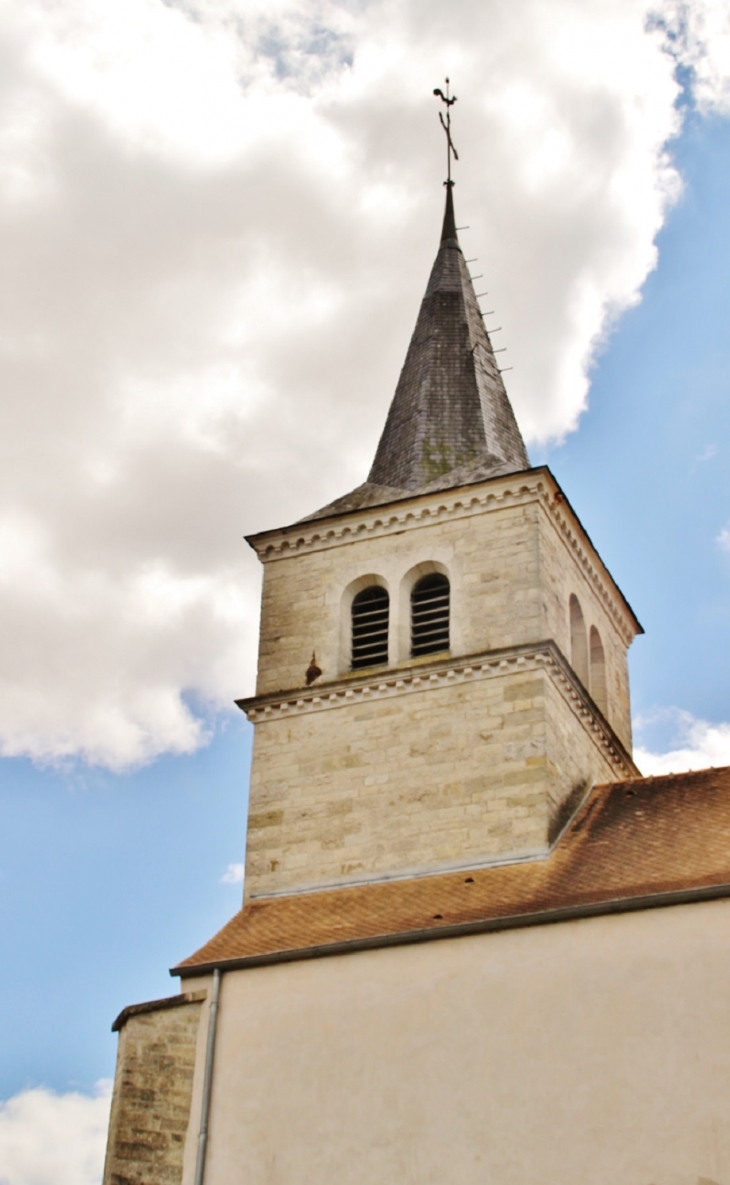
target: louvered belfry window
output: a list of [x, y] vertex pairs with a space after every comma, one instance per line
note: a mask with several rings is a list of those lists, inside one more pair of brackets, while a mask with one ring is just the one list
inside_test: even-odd
[[448, 649], [449, 645], [450, 587], [448, 578], [441, 574], [436, 573], [422, 577], [416, 584], [411, 591], [411, 655], [415, 657]]
[[359, 592], [354, 598], [352, 604], [352, 669], [388, 663], [389, 594], [386, 589], [378, 586], [371, 586]]

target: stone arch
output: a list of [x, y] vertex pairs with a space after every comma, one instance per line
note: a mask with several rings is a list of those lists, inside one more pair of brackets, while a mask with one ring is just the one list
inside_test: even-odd
[[[385, 578], [375, 573], [367, 573], [350, 582], [343, 591], [341, 599], [340, 620], [340, 634], [338, 658], [339, 671], [344, 672], [366, 665], [364, 661], [353, 664], [353, 608], [359, 597], [362, 601], [364, 593], [371, 589], [383, 590], [386, 609], [384, 625], [385, 643], [384, 649], [386, 657], [382, 658], [382, 649], [379, 653], [378, 662], [369, 665], [377, 665], [388, 661], [389, 654], [390, 616], [390, 590]], [[364, 654], [361, 649], [359, 657], [364, 658]]]
[[589, 634], [590, 686], [590, 691], [594, 701], [603, 714], [607, 717], [607, 688], [605, 655], [603, 646], [599, 632], [595, 625], [591, 625]]
[[380, 585], [370, 584], [354, 596], [351, 607], [351, 652], [350, 665], [352, 670], [387, 664], [388, 654], [390, 599], [388, 591]]
[[587, 691], [590, 690], [590, 683], [587, 634], [585, 620], [580, 604], [576, 595], [571, 593], [569, 601], [570, 631], [571, 647], [571, 664], [575, 673]]
[[417, 585], [426, 578], [432, 576], [439, 576], [445, 579], [449, 588], [448, 638], [450, 642], [452, 627], [452, 595], [453, 589], [450, 572], [444, 563], [436, 560], [427, 560], [419, 563], [410, 568], [401, 581], [399, 603], [399, 621], [398, 654], [400, 662], [413, 657], [412, 638], [412, 594]]
[[450, 646], [450, 610], [451, 588], [448, 576], [438, 571], [421, 576], [411, 588], [410, 603], [410, 641], [411, 657], [417, 657], [448, 650]]

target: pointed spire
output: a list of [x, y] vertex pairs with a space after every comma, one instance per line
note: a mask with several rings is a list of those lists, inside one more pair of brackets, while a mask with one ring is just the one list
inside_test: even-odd
[[453, 199], [453, 188], [454, 182], [448, 180], [445, 184], [447, 188], [446, 202], [441, 237], [441, 245], [449, 240], [455, 240], [458, 244], [457, 227], [456, 229]]
[[392, 488], [413, 490], [430, 486], [444, 488], [530, 467], [528, 456], [486, 332], [470, 275], [457, 238], [453, 200], [453, 183], [448, 183], [441, 241], [386, 423], [367, 482]]

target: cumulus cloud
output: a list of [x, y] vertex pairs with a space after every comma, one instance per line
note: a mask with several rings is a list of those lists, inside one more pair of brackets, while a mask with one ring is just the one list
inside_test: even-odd
[[[634, 751], [635, 762], [645, 776], [682, 772], [688, 770], [700, 769], [730, 765], [730, 723], [715, 724], [696, 718], [688, 712], [677, 709], [669, 709], [660, 714], [672, 725], [672, 735], [665, 752], [655, 752], [638, 745]], [[644, 723], [640, 720], [638, 726], [639, 733]]]
[[226, 870], [220, 879], [222, 883], [235, 885], [242, 884], [244, 879], [244, 863], [232, 863], [228, 865]]
[[102, 1176], [112, 1083], [105, 1080], [98, 1082], [94, 1097], [73, 1092], [58, 1094], [44, 1088], [26, 1090], [4, 1102], [0, 1101], [0, 1185], [99, 1185]]
[[730, 552], [730, 525], [727, 525], [721, 529], [715, 540], [718, 546], [724, 551]]
[[205, 744], [217, 713], [252, 687], [259, 573], [240, 535], [295, 519], [362, 481], [377, 443], [435, 249], [442, 196], [442, 146], [430, 92], [447, 69], [457, 81], [458, 212], [468, 256], [476, 256], [509, 349], [511, 395], [528, 441], [547, 441], [573, 429], [585, 404], [590, 365], [614, 317], [635, 301], [656, 259], [655, 237], [681, 184], [665, 147], [680, 125], [676, 60], [690, 67], [701, 104], [725, 109], [727, 76], [721, 3], [653, 4], [646, 0], [463, 1], [447, 10], [435, 0], [210, 0], [31, 0], [0, 4], [0, 384], [0, 625], [4, 639], [0, 692], [0, 753], [51, 761], [75, 757], [117, 768]]
[[698, 2], [694, 0], [669, 0], [657, 6], [652, 14], [652, 22], [668, 34], [667, 46], [681, 65], [692, 72], [692, 86], [694, 98], [701, 111], [718, 111], [724, 114], [730, 114], [730, 10], [725, 2]]

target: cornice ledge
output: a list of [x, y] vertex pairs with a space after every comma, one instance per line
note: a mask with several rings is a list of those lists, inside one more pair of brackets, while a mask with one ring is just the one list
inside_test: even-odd
[[395, 503], [354, 514], [350, 512], [337, 524], [327, 526], [332, 520], [307, 522], [248, 539], [263, 563], [309, 552], [319, 551], [364, 538], [380, 537], [395, 532], [448, 518], [461, 518], [498, 509], [505, 505], [519, 505], [536, 499], [546, 489], [543, 472], [523, 471], [484, 483], [490, 487], [500, 480], [507, 486], [495, 492], [493, 488], [467, 487], [420, 496], [413, 502]]
[[613, 596], [607, 584], [599, 573], [591, 555], [596, 551], [589, 540], [587, 548], [579, 535], [572, 525], [563, 509], [564, 500], [562, 496], [558, 497], [545, 487], [540, 492], [543, 503], [568, 550], [572, 553], [615, 624], [624, 644], [628, 648], [639, 630], [632, 611], [622, 599]]
[[254, 724], [320, 711], [346, 707], [377, 700], [524, 671], [545, 669], [576, 715], [622, 778], [641, 776], [621, 742], [575, 675], [565, 657], [552, 639], [541, 642], [465, 656], [459, 658], [447, 657], [414, 667], [384, 669], [380, 675], [335, 680], [305, 689], [292, 689], [234, 701]]
[[576, 676], [566, 658], [555, 644], [551, 642], [551, 673], [554, 682], [586, 729], [599, 744], [607, 758], [616, 770], [621, 772], [620, 780], [643, 776], [619, 738]]

